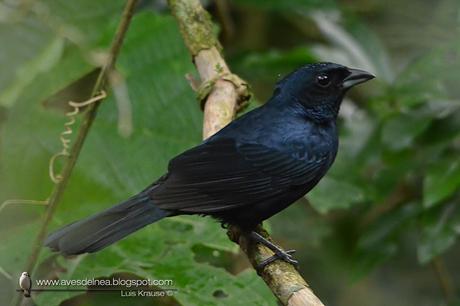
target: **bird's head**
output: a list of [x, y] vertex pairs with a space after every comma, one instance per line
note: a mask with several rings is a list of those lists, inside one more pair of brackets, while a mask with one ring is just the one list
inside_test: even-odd
[[22, 272], [21, 276], [29, 277], [29, 276], [28, 272]]
[[374, 75], [363, 70], [349, 68], [335, 63], [317, 63], [304, 66], [296, 70], [285, 77], [276, 84], [275, 95], [280, 95], [287, 98], [283, 100], [299, 102], [309, 112], [314, 116], [336, 117], [343, 97], [348, 90], [354, 86], [374, 78]]

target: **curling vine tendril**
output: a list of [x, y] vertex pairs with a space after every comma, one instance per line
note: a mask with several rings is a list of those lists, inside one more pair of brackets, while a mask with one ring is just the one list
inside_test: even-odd
[[[69, 119], [64, 125], [64, 131], [60, 135], [60, 140], [62, 144], [62, 150], [58, 153], [54, 154], [51, 158], [49, 162], [49, 174], [51, 181], [55, 184], [59, 183], [62, 179], [62, 176], [59, 174], [55, 174], [54, 168], [54, 164], [57, 158], [62, 157], [67, 157], [71, 154], [69, 152], [71, 139], [67, 138], [73, 133], [72, 126], [76, 121], [76, 117], [79, 113], [81, 108], [101, 100], [107, 96], [105, 91], [101, 91], [101, 93], [93, 97], [86, 101], [82, 102], [77, 102], [69, 101], [69, 105], [74, 109], [64, 115]], [[0, 206], [0, 214], [4, 208], [10, 205], [24, 204], [35, 205], [48, 205], [48, 199], [42, 201], [38, 200], [10, 199], [3, 202]]]
[[49, 164], [49, 175], [52, 182], [56, 184], [62, 180], [62, 174], [56, 174], [54, 165], [56, 161], [59, 157], [67, 157], [71, 154], [69, 152], [71, 139], [67, 138], [73, 133], [72, 126], [76, 121], [76, 117], [80, 111], [80, 108], [84, 107], [101, 100], [107, 96], [105, 91], [102, 90], [98, 95], [93, 97], [88, 100], [83, 102], [79, 102], [69, 101], [69, 105], [74, 108], [73, 110], [65, 114], [68, 120], [64, 125], [64, 131], [60, 135], [60, 139], [62, 146], [62, 150], [51, 157]]

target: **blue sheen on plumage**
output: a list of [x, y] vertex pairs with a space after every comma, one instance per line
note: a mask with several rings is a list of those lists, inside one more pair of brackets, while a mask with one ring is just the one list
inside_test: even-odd
[[[336, 121], [342, 99], [347, 90], [353, 86], [374, 77], [363, 70], [351, 69], [334, 63], [319, 63], [304, 66], [288, 75], [276, 84], [273, 95], [264, 105], [242, 116], [202, 143], [178, 155], [170, 161], [167, 173], [138, 194], [126, 201], [96, 215], [66, 226], [48, 237], [46, 244], [53, 249], [69, 254], [97, 251], [139, 229], [167, 217], [184, 214], [210, 215], [224, 223], [237, 225], [244, 230], [251, 231], [260, 223], [282, 210], [303, 196], [315, 186], [330, 168], [337, 154], [338, 140]], [[285, 258], [289, 259], [290, 254], [284, 253]]]

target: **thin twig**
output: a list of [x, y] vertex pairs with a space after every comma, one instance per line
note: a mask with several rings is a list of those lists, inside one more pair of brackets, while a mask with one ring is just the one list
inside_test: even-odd
[[16, 199], [11, 199], [3, 202], [0, 206], [0, 212], [5, 208], [8, 206], [13, 205], [40, 205], [44, 206], [48, 205], [48, 200], [44, 200], [42, 201], [38, 200], [34, 200]]
[[[198, 90], [198, 96], [204, 106], [203, 138], [207, 138], [229, 123], [234, 117], [239, 105], [249, 98], [247, 84], [236, 76], [232, 74], [219, 51], [220, 46], [212, 31], [212, 25], [209, 15], [203, 8], [198, 0], [167, 0], [173, 14], [176, 18], [185, 42], [193, 57], [194, 63], [200, 75], [202, 83]], [[318, 299], [294, 267], [282, 261], [275, 261], [264, 268], [260, 275], [277, 298], [285, 305], [323, 306], [322, 302]], [[257, 244], [240, 233], [237, 227], [229, 227], [229, 238], [240, 245], [241, 249], [245, 252], [253, 266], [274, 253], [262, 245]], [[261, 226], [257, 231], [270, 240], [266, 231]]]
[[446, 268], [441, 256], [433, 258], [431, 262], [433, 269], [438, 280], [445, 299], [447, 305], [448, 304], [455, 299], [455, 291], [452, 279], [449, 273]]
[[[29, 257], [24, 271], [33, 272], [50, 222], [51, 221], [57, 206], [60, 201], [71, 175], [84, 142], [96, 115], [98, 107], [102, 101], [98, 101], [89, 105], [84, 117], [74, 144], [70, 151], [69, 157], [66, 162], [62, 174], [62, 178], [55, 186], [50, 196], [47, 208], [42, 225], [33, 244], [32, 251]], [[128, 0], [126, 4], [122, 15], [121, 20], [111, 45], [107, 61], [103, 67], [93, 88], [91, 97], [95, 97], [100, 92], [104, 89], [108, 75], [113, 68], [123, 42], [126, 33], [133, 15], [137, 0]], [[19, 305], [22, 303], [23, 296], [20, 296], [16, 304]]]

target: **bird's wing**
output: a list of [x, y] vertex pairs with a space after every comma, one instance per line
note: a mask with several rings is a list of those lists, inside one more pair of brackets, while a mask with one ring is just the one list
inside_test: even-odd
[[27, 277], [21, 276], [19, 282], [20, 287], [25, 290], [27, 290], [31, 289], [32, 283], [32, 281], [30, 277]]
[[274, 197], [285, 192], [294, 186], [307, 184], [316, 178], [322, 170], [327, 162], [327, 155], [308, 153], [300, 159], [267, 146], [256, 144], [250, 144], [236, 145], [233, 139], [218, 139], [203, 144], [187, 151], [170, 161], [168, 176], [152, 190], [151, 196], [158, 207], [169, 210], [193, 213], [208, 213], [226, 210], [241, 206], [248, 205]]

